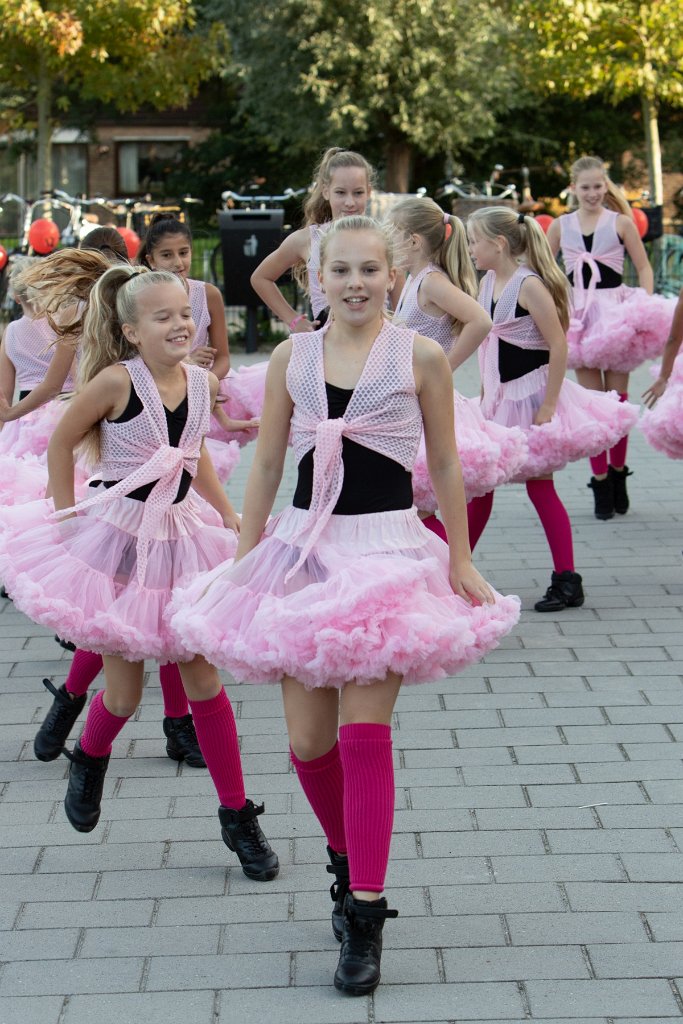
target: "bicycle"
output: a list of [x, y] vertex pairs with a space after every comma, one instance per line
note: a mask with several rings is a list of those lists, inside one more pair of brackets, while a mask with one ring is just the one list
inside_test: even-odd
[[502, 164], [496, 164], [488, 178], [481, 184], [470, 181], [465, 181], [455, 176], [442, 183], [435, 193], [436, 200], [450, 199], [452, 213], [465, 222], [468, 216], [477, 209], [488, 206], [507, 206], [516, 210], [519, 205], [519, 195], [515, 182], [499, 183], [500, 176], [506, 170]]

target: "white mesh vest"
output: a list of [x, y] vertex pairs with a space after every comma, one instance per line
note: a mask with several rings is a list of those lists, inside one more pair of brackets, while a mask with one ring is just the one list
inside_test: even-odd
[[[16, 385], [20, 391], [31, 390], [43, 381], [55, 352], [54, 343], [57, 339], [55, 332], [51, 329], [47, 319], [41, 318], [33, 320], [23, 315], [19, 320], [7, 324], [3, 342], [6, 355], [14, 366], [16, 375]], [[62, 387], [62, 391], [72, 391], [75, 385], [70, 372]]]
[[331, 222], [321, 225], [313, 224], [309, 225], [310, 241], [310, 251], [307, 265], [309, 296], [314, 318], [324, 309], [328, 306], [327, 298], [320, 285], [318, 278], [318, 271], [320, 267], [320, 245], [322, 237], [329, 228]]
[[192, 350], [208, 344], [208, 329], [211, 323], [211, 319], [207, 303], [205, 282], [192, 279], [188, 279], [188, 288], [192, 317], [196, 327], [196, 334], [192, 346]]
[[430, 263], [417, 274], [406, 281], [401, 293], [393, 321], [398, 324], [403, 324], [417, 333], [431, 338], [437, 342], [447, 355], [454, 346], [455, 340], [453, 334], [453, 319], [447, 314], [437, 317], [429, 315], [420, 308], [418, 300], [418, 294], [421, 283], [427, 275], [434, 272], [442, 274], [448, 280], [447, 276], [438, 266]]

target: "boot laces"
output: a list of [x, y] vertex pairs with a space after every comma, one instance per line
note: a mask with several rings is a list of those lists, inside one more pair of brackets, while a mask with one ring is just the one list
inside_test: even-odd
[[249, 820], [241, 822], [237, 830], [239, 837], [241, 843], [246, 846], [250, 854], [266, 854], [270, 852], [270, 848], [255, 816]]
[[177, 737], [187, 743], [197, 746], [199, 745], [193, 720], [191, 716], [186, 716], [188, 718], [180, 720], [180, 724], [178, 724], [174, 727], [174, 731]]

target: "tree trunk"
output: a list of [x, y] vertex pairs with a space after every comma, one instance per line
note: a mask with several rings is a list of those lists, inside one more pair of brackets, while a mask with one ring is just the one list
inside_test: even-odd
[[43, 66], [39, 69], [37, 92], [37, 187], [39, 192], [52, 189], [52, 170], [51, 147], [52, 124], [50, 115], [51, 111], [51, 81], [47, 69]]
[[641, 98], [645, 135], [651, 198], [653, 203], [658, 206], [663, 205], [663, 184], [661, 151], [658, 124], [658, 113], [656, 101], [643, 93]]
[[405, 193], [409, 192], [412, 155], [412, 146], [404, 139], [396, 139], [387, 143], [386, 152], [387, 163], [385, 187], [388, 192]]

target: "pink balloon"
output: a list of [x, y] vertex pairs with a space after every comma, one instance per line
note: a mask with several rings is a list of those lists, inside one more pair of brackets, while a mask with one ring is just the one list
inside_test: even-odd
[[543, 231], [546, 235], [548, 230], [554, 219], [551, 215], [541, 213], [535, 216], [536, 222]]
[[647, 234], [649, 227], [649, 221], [646, 214], [642, 208], [633, 207], [631, 210], [635, 224], [641, 239]]

